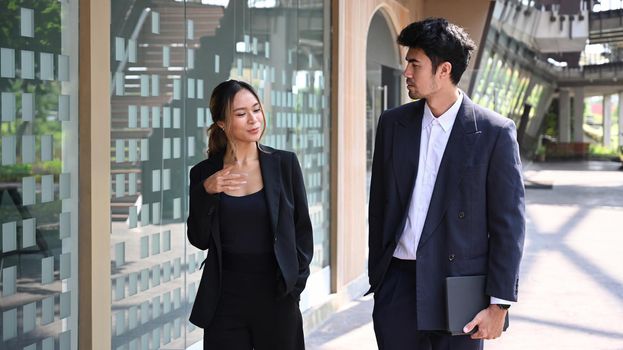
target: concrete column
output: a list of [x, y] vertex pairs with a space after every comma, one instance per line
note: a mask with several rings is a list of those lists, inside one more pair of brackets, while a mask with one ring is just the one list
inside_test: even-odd
[[623, 92], [619, 92], [618, 96], [619, 100], [618, 107], [618, 145], [622, 147], [623, 147]]
[[584, 100], [584, 87], [579, 87], [574, 90], [574, 108], [573, 131], [573, 142], [583, 142], [584, 136], [583, 138], [584, 108], [585, 107]]
[[611, 100], [610, 95], [604, 95], [603, 98], [603, 147], [610, 147], [611, 143], [610, 141], [611, 137], [612, 116], [611, 113]]
[[570, 119], [570, 91], [566, 90], [560, 90], [559, 95], [559, 116], [558, 123], [559, 129], [558, 136], [558, 142], [565, 143], [569, 143], [571, 140]]

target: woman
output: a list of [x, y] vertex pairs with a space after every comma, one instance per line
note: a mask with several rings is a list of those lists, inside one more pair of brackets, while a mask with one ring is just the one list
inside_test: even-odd
[[257, 94], [249, 84], [241, 81], [229, 80], [218, 85], [213, 91], [209, 105], [214, 124], [209, 128], [208, 158], [194, 166], [190, 173], [190, 203], [187, 235], [191, 244], [202, 250], [208, 249], [205, 266], [190, 318], [192, 323], [204, 329], [204, 349], [251, 350], [304, 349], [302, 320], [298, 302], [310, 272], [309, 267], [313, 252], [312, 231], [303, 179], [299, 163], [294, 153], [274, 149], [258, 144], [266, 128], [265, 116]]

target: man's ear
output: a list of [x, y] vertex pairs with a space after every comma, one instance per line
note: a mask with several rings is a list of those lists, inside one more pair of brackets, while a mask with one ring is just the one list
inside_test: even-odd
[[451, 63], [446, 61], [446, 62], [441, 63], [438, 69], [440, 72], [440, 78], [447, 78], [445, 77], [451, 78], [452, 65]]

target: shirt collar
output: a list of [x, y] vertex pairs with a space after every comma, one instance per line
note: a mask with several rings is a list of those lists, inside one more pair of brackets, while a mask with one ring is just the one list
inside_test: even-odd
[[459, 89], [459, 96], [453, 105], [445, 112], [440, 116], [438, 118], [435, 118], [432, 112], [429, 107], [427, 102], [425, 103], [423, 121], [423, 128], [429, 127], [433, 122], [436, 119], [439, 123], [444, 131], [447, 132], [451, 129], [454, 123], [459, 110], [463, 100], [463, 94]]

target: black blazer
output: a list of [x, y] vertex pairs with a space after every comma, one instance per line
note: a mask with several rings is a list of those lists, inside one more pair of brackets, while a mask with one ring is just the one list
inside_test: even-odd
[[[486, 291], [488, 295], [512, 301], [517, 299], [519, 268], [523, 248], [525, 227], [524, 210], [524, 189], [515, 126], [512, 120], [474, 104], [465, 94], [440, 165], [429, 208], [417, 250], [417, 328], [423, 330], [442, 330], [446, 327], [445, 306], [445, 276], [487, 275]], [[425, 100], [419, 100], [384, 112], [379, 120], [373, 160], [369, 207], [369, 280], [372, 293], [381, 285], [405, 225], [418, 168], [422, 122]]]
[[[274, 250], [281, 275], [279, 289], [283, 297], [289, 295], [298, 299], [305, 286], [310, 271], [309, 267], [313, 252], [313, 236], [302, 172], [296, 155], [291, 152], [277, 150], [261, 145], [259, 152], [259, 159], [274, 240]], [[187, 236], [192, 245], [203, 250], [208, 249], [205, 265], [189, 321], [198, 326], [204, 328], [208, 326], [213, 317], [220, 295], [222, 267], [219, 210], [219, 194], [211, 195], [204, 191], [203, 181], [216, 172], [223, 168], [223, 153], [208, 158], [194, 166], [190, 172], [190, 197], [189, 216], [187, 220]]]

